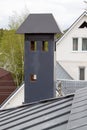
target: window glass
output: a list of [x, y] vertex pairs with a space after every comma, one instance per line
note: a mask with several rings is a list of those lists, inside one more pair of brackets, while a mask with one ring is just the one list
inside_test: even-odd
[[37, 47], [36, 49], [36, 41], [31, 41], [31, 43], [30, 47], [31, 51], [36, 51]]
[[81, 80], [85, 80], [85, 68], [83, 67], [84, 68], [80, 68], [80, 69], [79, 72], [80, 70], [80, 75], [79, 79]]
[[87, 51], [87, 38], [83, 38], [82, 41], [82, 49], [83, 51]]
[[73, 38], [73, 51], [78, 51], [78, 38]]
[[43, 41], [42, 44], [42, 50], [44, 51], [48, 51], [48, 41]]

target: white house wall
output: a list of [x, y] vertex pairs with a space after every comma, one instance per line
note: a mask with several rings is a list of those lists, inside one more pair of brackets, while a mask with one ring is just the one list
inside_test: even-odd
[[[68, 73], [76, 80], [80, 79], [79, 78], [79, 67], [85, 67], [85, 80], [87, 80], [87, 51], [82, 51], [82, 38], [87, 38], [87, 28], [79, 28], [79, 27], [85, 20], [87, 23], [87, 16], [86, 15], [82, 17], [84, 18], [81, 18], [78, 22], [69, 33], [66, 33], [64, 37], [61, 39], [59, 43], [57, 43], [57, 47], [56, 58], [57, 60]], [[72, 48], [72, 39], [74, 38], [78, 38], [78, 51], [73, 51]]]
[[79, 80], [79, 67], [81, 67], [85, 66], [85, 80], [87, 80], [87, 62], [77, 62], [79, 61], [76, 62], [72, 61], [74, 62], [69, 61], [71, 62], [68, 61], [64, 62], [66, 61], [61, 61], [59, 62], [60, 64], [68, 73], [69, 74], [71, 75], [73, 79], [78, 80]]

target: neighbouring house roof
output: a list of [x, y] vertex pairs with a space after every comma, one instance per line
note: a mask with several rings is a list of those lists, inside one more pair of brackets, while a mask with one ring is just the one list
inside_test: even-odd
[[61, 80], [61, 87], [62, 85], [61, 90], [64, 95], [66, 95], [71, 93], [75, 93], [78, 89], [85, 88], [87, 87], [87, 81], [82, 81], [78, 80], [80, 81], [73, 80], [69, 80], [65, 79], [67, 80], [62, 79], [58, 79], [57, 82], [57, 88], [58, 90], [58, 85]]
[[17, 32], [17, 33], [24, 34], [29, 33], [27, 34], [31, 34], [34, 33], [32, 34], [36, 33], [38, 34], [45, 33], [53, 33], [51, 34], [55, 33], [53, 34], [57, 33], [61, 33], [61, 32], [52, 14], [30, 14], [27, 18], [18, 29]]
[[60, 62], [56, 62], [56, 77], [58, 80], [61, 79], [68, 79], [73, 80], [73, 79], [68, 73], [59, 63]]
[[75, 94], [73, 94], [59, 98], [56, 98], [39, 102], [31, 104], [26, 104], [22, 106], [16, 108], [4, 110], [0, 110], [0, 128], [1, 130], [5, 129], [12, 130], [17, 129], [39, 130], [76, 130], [87, 130], [87, 88], [83, 88], [76, 91]]
[[2, 68], [0, 68], [0, 78], [2, 78], [4, 76], [8, 75], [10, 73]]
[[78, 80], [73, 80], [73, 79], [68, 73], [59, 63], [60, 62], [56, 62], [56, 76], [57, 80], [56, 85], [56, 89], [58, 92], [58, 86], [61, 81], [61, 91], [63, 95], [72, 94], [70, 93], [75, 93], [76, 91], [76, 90], [87, 87], [87, 81], [82, 81], [80, 80], [76, 81]]
[[79, 17], [70, 27], [66, 33], [60, 38], [56, 44], [57, 46], [60, 42], [61, 41], [65, 38], [64, 37], [68, 35], [68, 34], [76, 25], [83, 17], [83, 16], [87, 16], [87, 12], [85, 10]]
[[6, 70], [5, 70], [1, 68], [0, 69], [0, 105], [4, 102], [7, 97], [16, 89], [16, 85], [14, 81], [11, 73]]

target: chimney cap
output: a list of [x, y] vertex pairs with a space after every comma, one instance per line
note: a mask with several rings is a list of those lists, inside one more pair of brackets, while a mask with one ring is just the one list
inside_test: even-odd
[[22, 34], [40, 34], [41, 33], [43, 34], [46, 33], [44, 34], [48, 33], [53, 34], [57, 33], [61, 33], [61, 32], [52, 14], [30, 14], [27, 18], [18, 29], [17, 32], [17, 33]]

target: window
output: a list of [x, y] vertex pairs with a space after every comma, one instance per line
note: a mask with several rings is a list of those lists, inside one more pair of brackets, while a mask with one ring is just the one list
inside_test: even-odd
[[48, 51], [48, 41], [43, 41], [42, 44], [42, 51]]
[[79, 75], [80, 73], [79, 78], [81, 80], [85, 80], [85, 67], [80, 67], [79, 70]]
[[78, 38], [73, 38], [73, 51], [78, 51]]
[[87, 51], [87, 38], [83, 38], [82, 41], [82, 51]]
[[36, 41], [31, 41], [31, 43], [30, 47], [31, 51], [36, 51]]
[[79, 28], [87, 28], [87, 22], [85, 20], [80, 26]]
[[37, 79], [37, 75], [35, 74], [30, 74], [30, 81], [36, 81]]

